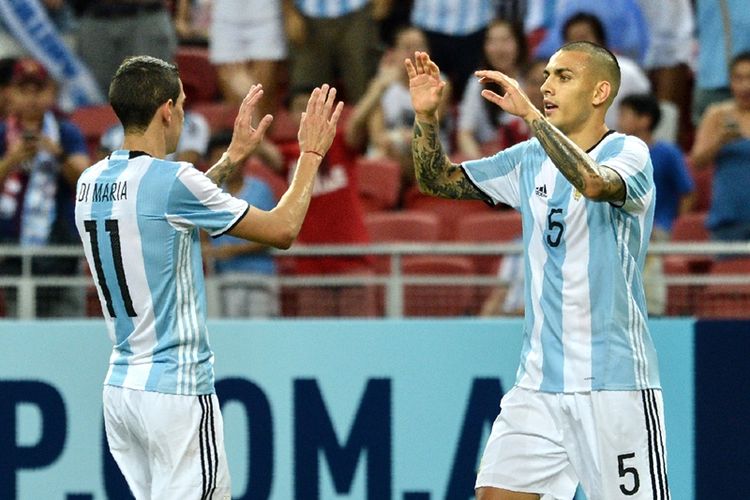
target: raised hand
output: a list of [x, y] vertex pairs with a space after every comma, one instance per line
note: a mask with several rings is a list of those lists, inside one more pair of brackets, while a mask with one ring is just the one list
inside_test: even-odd
[[337, 123], [343, 109], [343, 102], [338, 102], [334, 108], [336, 89], [324, 83], [321, 87], [313, 90], [308, 101], [306, 110], [302, 114], [298, 136], [298, 140], [301, 154], [309, 152], [322, 156], [326, 154], [332, 143], [336, 133]]
[[244, 162], [255, 150], [262, 140], [273, 119], [270, 114], [264, 116], [255, 128], [253, 125], [253, 115], [256, 106], [263, 95], [263, 90], [261, 84], [256, 84], [251, 87], [241, 104], [234, 125], [232, 140], [227, 150], [231, 163], [237, 163]]
[[437, 112], [441, 102], [441, 96], [447, 82], [441, 80], [439, 68], [430, 58], [426, 52], [415, 52], [414, 61], [408, 58], [404, 61], [409, 79], [409, 87], [413, 107], [418, 119], [433, 121], [437, 121]]
[[481, 92], [482, 97], [497, 105], [507, 112], [525, 119], [529, 121], [535, 116], [541, 116], [541, 114], [521, 88], [517, 81], [498, 71], [484, 70], [480, 70], [475, 72], [481, 83], [494, 82], [503, 87], [505, 94], [501, 96], [491, 90], [485, 89]]

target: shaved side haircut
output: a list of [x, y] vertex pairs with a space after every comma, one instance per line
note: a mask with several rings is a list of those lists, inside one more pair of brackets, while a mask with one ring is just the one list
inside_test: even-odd
[[576, 41], [564, 45], [558, 50], [563, 51], [573, 51], [587, 53], [593, 63], [593, 69], [598, 79], [608, 81], [611, 86], [611, 91], [607, 101], [608, 105], [611, 105], [620, 88], [621, 76], [620, 67], [615, 55], [607, 49], [599, 45], [586, 41]]

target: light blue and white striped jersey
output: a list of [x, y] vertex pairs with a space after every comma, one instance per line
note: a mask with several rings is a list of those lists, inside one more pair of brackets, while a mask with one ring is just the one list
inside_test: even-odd
[[469, 35], [483, 29], [496, 17], [497, 5], [497, 0], [415, 0], [411, 14], [411, 23], [421, 29], [447, 35], [460, 36]]
[[248, 211], [247, 203], [226, 194], [204, 175], [187, 163], [162, 160], [144, 154], [119, 150], [85, 170], [78, 180], [75, 217], [87, 260], [97, 289], [110, 336], [114, 344], [105, 384], [127, 388], [173, 394], [195, 395], [214, 393], [213, 354], [209, 346], [205, 318], [206, 304], [198, 227], [215, 236], [228, 230]]
[[343, 16], [361, 9], [371, 0], [295, 0], [295, 4], [299, 11], [308, 17], [319, 18], [334, 18]]
[[528, 140], [488, 158], [464, 163], [463, 167], [474, 184], [495, 202], [503, 202], [521, 211], [526, 268], [524, 342], [516, 383], [521, 387], [548, 392], [585, 392], [595, 390], [634, 390], [659, 387], [658, 363], [647, 322], [647, 312], [641, 274], [652, 227], [655, 198], [652, 166], [647, 145], [635, 137], [611, 132], [588, 152], [598, 163], [614, 169], [624, 180], [628, 192], [623, 207], [589, 200], [582, 196], [556, 168], [536, 139]]

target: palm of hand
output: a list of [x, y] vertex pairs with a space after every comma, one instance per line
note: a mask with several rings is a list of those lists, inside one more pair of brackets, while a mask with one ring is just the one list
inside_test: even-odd
[[513, 93], [507, 92], [503, 95], [500, 96], [504, 98], [505, 110], [511, 114], [522, 115], [525, 110], [529, 107], [529, 103], [518, 93]]
[[440, 103], [442, 91], [442, 87], [439, 79], [426, 74], [421, 74], [410, 79], [410, 90], [413, 107], [416, 113], [430, 113], [436, 111]]

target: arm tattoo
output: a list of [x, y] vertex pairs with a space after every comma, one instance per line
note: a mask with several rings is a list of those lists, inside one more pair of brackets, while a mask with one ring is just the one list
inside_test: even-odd
[[452, 199], [482, 199], [486, 198], [468, 179], [458, 164], [452, 164], [444, 152], [439, 137], [438, 124], [415, 120], [413, 131], [412, 150], [416, 177], [422, 191], [440, 197]]
[[562, 133], [545, 119], [540, 118], [535, 120], [530, 124], [534, 134], [554, 164], [579, 192], [585, 193], [587, 188], [592, 185], [600, 185], [599, 193], [594, 199], [598, 201], [619, 202], [624, 202], [626, 193], [624, 182], [620, 176], [610, 168], [598, 164]]
[[228, 176], [238, 165], [229, 161], [229, 154], [224, 154], [219, 161], [208, 170], [205, 174], [208, 178], [218, 186], [221, 187]]

